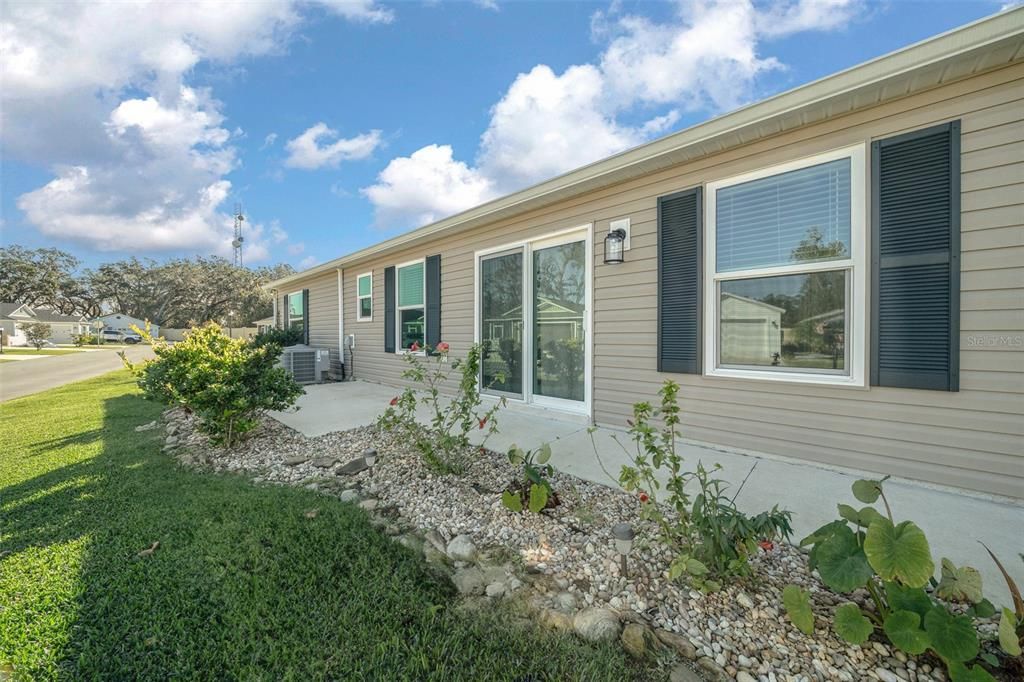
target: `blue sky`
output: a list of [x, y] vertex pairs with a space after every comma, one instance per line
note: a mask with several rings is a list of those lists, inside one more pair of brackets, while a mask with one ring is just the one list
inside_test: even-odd
[[268, 1], [255, 3], [193, 5], [5, 4], [3, 116], [0, 132], [3, 243], [66, 248], [90, 265], [131, 255], [163, 257], [228, 252], [231, 206], [241, 201], [248, 217], [248, 263], [310, 266], [749, 102], [794, 87], [996, 12], [1001, 2], [859, 2], [855, 0], [780, 0], [776, 2], [540, 2], [382, 3], [371, 0]]

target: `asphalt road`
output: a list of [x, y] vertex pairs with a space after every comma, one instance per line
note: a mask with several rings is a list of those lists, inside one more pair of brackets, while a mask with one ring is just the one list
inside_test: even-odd
[[[35, 393], [123, 368], [123, 363], [116, 350], [110, 349], [42, 357], [33, 359], [0, 363], [0, 402]], [[153, 355], [150, 346], [137, 346], [125, 349], [128, 359], [134, 362]]]

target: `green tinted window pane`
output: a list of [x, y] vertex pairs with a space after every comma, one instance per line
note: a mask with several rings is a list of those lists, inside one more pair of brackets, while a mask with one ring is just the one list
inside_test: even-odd
[[408, 350], [416, 342], [420, 348], [424, 348], [424, 310], [420, 308], [400, 311], [400, 317], [399, 321], [400, 331], [400, 340], [401, 348]]
[[303, 292], [299, 291], [289, 295], [288, 300], [290, 315], [301, 316], [303, 312]]
[[846, 373], [847, 286], [845, 270], [809, 273], [728, 281], [721, 283], [719, 308], [720, 364], [724, 366], [754, 366], [781, 370], [835, 373]]
[[359, 300], [359, 313], [360, 317], [364, 318], [368, 318], [372, 316], [372, 300], [369, 298], [364, 298]]
[[415, 306], [422, 306], [424, 302], [424, 267], [422, 262], [398, 269], [398, 307]]
[[368, 296], [371, 294], [372, 282], [372, 276], [366, 275], [358, 279], [358, 296]]

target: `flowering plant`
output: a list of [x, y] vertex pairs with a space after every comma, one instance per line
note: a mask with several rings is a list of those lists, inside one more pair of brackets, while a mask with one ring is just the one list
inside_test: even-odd
[[[482, 412], [479, 382], [481, 350], [479, 344], [471, 346], [465, 358], [449, 362], [450, 345], [441, 341], [428, 354], [427, 358], [409, 353], [403, 357], [408, 365], [402, 376], [413, 384], [391, 400], [388, 408], [378, 421], [378, 426], [386, 430], [399, 432], [419, 451], [425, 463], [438, 472], [459, 474], [465, 471], [471, 449], [469, 436], [474, 431], [485, 431], [478, 447], [482, 448], [487, 439], [498, 430], [495, 413], [506, 404], [503, 398]], [[423, 423], [416, 417], [417, 407], [424, 407], [431, 417]], [[454, 388], [454, 395], [441, 395], [444, 388]], [[452, 385], [456, 372], [458, 377], [458, 385]], [[409, 350], [419, 350], [418, 344], [414, 343]]]

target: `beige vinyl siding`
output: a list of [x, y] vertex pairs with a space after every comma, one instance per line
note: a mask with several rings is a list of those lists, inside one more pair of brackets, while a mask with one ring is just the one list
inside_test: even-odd
[[[442, 338], [460, 355], [474, 339], [474, 252], [582, 225], [593, 225], [594, 253], [593, 367], [592, 408], [596, 423], [622, 428], [634, 401], [651, 400], [664, 379], [681, 383], [685, 437], [716, 445], [901, 476], [1024, 499], [1024, 349], [1019, 345], [1024, 326], [1024, 67], [1016, 64], [943, 87], [785, 132], [770, 138], [647, 175], [472, 230], [452, 233], [345, 267], [345, 332], [356, 336], [354, 371], [357, 378], [399, 385], [403, 357], [383, 352], [383, 268], [437, 253], [442, 255]], [[657, 197], [763, 167], [955, 119], [962, 120], [962, 198], [961, 391], [947, 392], [902, 389], [833, 387], [656, 372], [657, 267], [656, 207]], [[632, 247], [622, 265], [604, 266], [602, 240], [611, 219], [630, 217]], [[356, 322], [356, 277], [373, 269], [373, 321]], [[329, 328], [336, 348], [336, 306]]]
[[279, 323], [282, 327], [285, 321], [284, 302], [285, 296], [305, 289], [309, 289], [309, 342], [312, 347], [329, 348], [332, 373], [340, 375], [342, 363], [340, 353], [339, 332], [338, 283], [336, 271], [332, 271], [289, 284], [286, 291], [280, 292], [277, 300]]

